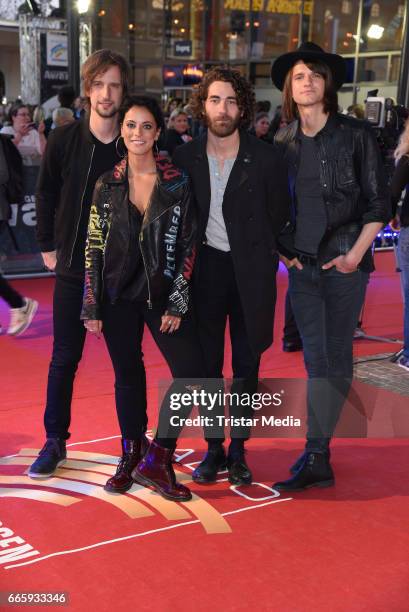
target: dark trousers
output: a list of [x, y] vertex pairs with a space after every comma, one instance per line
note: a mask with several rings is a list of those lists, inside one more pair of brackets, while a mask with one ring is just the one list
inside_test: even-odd
[[287, 290], [285, 301], [285, 322], [283, 332], [283, 342], [287, 342], [299, 344], [301, 340], [292, 308], [289, 290]]
[[334, 268], [325, 271], [316, 265], [303, 264], [302, 270], [292, 267], [289, 271], [289, 287], [292, 306], [304, 348], [304, 359], [308, 376], [307, 399], [308, 426], [307, 437], [307, 449], [319, 450], [327, 447], [335, 429], [344, 403], [349, 391], [353, 375], [353, 337], [362, 303], [363, 288], [368, 281], [368, 274], [360, 270], [345, 275]]
[[[170, 369], [174, 382], [164, 394], [160, 415], [157, 438], [160, 444], [169, 448], [174, 447], [181, 428], [169, 426], [172, 413], [170, 409], [170, 396], [175, 393], [184, 393], [191, 384], [201, 384], [204, 373], [201, 348], [197, 336], [196, 326], [191, 315], [184, 317], [178, 330], [171, 334], [160, 332], [161, 318], [165, 311], [165, 306], [155, 306], [149, 310], [145, 302], [118, 300], [114, 305], [106, 301], [103, 306], [103, 332], [115, 373], [115, 393], [117, 414], [122, 436], [129, 439], [137, 439], [146, 429], [147, 422], [146, 407], [146, 390], [145, 369], [143, 361], [142, 342], [145, 322]], [[182, 418], [186, 418], [192, 409], [191, 405], [186, 407], [177, 414]]]
[[16, 291], [0, 273], [0, 297], [8, 304], [10, 308], [21, 308], [24, 304], [23, 298], [22, 298], [21, 294]]
[[44, 421], [47, 437], [66, 439], [70, 438], [71, 405], [74, 379], [78, 365], [82, 355], [86, 333], [83, 323], [80, 319], [83, 295], [83, 280], [57, 275], [55, 281], [53, 304], [53, 351], [48, 375], [47, 398]]
[[[223, 371], [226, 323], [228, 318], [232, 350], [233, 387], [231, 391], [239, 393], [245, 392], [250, 394], [257, 391], [260, 355], [254, 353], [250, 345], [231, 255], [206, 245], [201, 248], [200, 260], [196, 273], [194, 300], [200, 342], [202, 347], [207, 378], [223, 380]], [[249, 439], [250, 430], [241, 428], [231, 428], [231, 438]], [[249, 408], [237, 406], [229, 412], [234, 416], [242, 416], [251, 417], [252, 413]], [[216, 436], [214, 427], [210, 438], [224, 439], [224, 429], [220, 427]], [[205, 433], [205, 437], [209, 442], [209, 438]]]
[[[180, 329], [172, 335], [159, 333], [160, 317], [165, 308], [148, 310], [144, 305], [119, 300], [116, 305], [104, 304], [103, 330], [115, 372], [115, 391], [118, 419], [123, 437], [133, 439], [146, 430], [146, 383], [141, 346], [145, 319], [152, 334], [175, 377], [202, 377], [204, 373], [200, 346], [196, 336], [193, 320], [183, 321]], [[54, 338], [52, 358], [49, 369], [46, 406], [44, 420], [47, 437], [66, 439], [70, 438], [71, 405], [74, 379], [79, 362], [82, 356], [86, 332], [83, 322], [80, 318], [83, 295], [83, 280], [57, 275], [55, 284], [53, 306], [53, 324]], [[162, 416], [166, 423], [169, 419], [167, 413]], [[174, 438], [179, 434], [178, 430], [173, 432]]]

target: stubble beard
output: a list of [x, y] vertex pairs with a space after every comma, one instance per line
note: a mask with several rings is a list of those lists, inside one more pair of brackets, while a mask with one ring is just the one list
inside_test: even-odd
[[100, 104], [97, 104], [93, 110], [102, 118], [111, 118], [117, 115], [119, 109], [114, 105], [113, 106], [110, 110], [104, 110], [101, 106]]

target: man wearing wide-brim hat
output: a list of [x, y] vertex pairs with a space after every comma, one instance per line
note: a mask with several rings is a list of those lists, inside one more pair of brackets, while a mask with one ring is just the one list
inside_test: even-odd
[[292, 478], [272, 485], [276, 489], [288, 491], [303, 490], [313, 486], [326, 487], [334, 484], [334, 474], [330, 464], [329, 445], [351, 384], [353, 374], [352, 341], [362, 302], [362, 290], [374, 268], [371, 250], [372, 242], [391, 214], [384, 170], [376, 140], [368, 123], [338, 114], [337, 90], [343, 85], [346, 74], [345, 62], [341, 56], [325, 52], [312, 42], [303, 43], [295, 52], [287, 53], [277, 58], [272, 67], [272, 81], [283, 93], [282, 111], [290, 124], [279, 132], [276, 138], [288, 161], [289, 182], [292, 198], [292, 222], [280, 239], [282, 258], [289, 270], [289, 291], [297, 325], [301, 335], [308, 378], [307, 395], [308, 428], [305, 452], [291, 468]]

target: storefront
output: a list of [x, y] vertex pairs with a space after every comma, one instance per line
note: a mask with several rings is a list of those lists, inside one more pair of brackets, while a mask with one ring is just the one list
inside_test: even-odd
[[[280, 96], [271, 88], [270, 73], [271, 61], [282, 53], [296, 48], [301, 40], [312, 40], [328, 51], [342, 54], [348, 60], [348, 81], [341, 92], [340, 101], [343, 106], [363, 101], [368, 91], [378, 88], [383, 95], [396, 98], [405, 25], [406, 3], [402, 0], [254, 0], [101, 0], [95, 4], [95, 31], [93, 41], [94, 48], [110, 47], [123, 53], [132, 63], [134, 89], [160, 94], [167, 87], [166, 80], [173, 65], [175, 72], [205, 69], [214, 64], [225, 64], [235, 67], [251, 79], [255, 86], [258, 99], [268, 99], [277, 104]], [[172, 89], [182, 93], [190, 89], [183, 81]]]

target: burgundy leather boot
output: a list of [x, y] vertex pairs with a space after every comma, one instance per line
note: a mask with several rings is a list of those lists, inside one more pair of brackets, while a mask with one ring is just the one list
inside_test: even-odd
[[105, 484], [104, 489], [109, 492], [114, 492], [123, 493], [130, 489], [133, 484], [133, 480], [131, 476], [131, 472], [143, 457], [145, 454], [149, 446], [149, 441], [144, 434], [139, 440], [132, 440], [122, 438], [121, 442], [122, 448], [122, 456], [118, 464], [116, 472]]
[[144, 486], [152, 487], [160, 494], [167, 499], [174, 501], [187, 501], [191, 499], [192, 495], [189, 489], [185, 486], [177, 482], [172, 463], [174, 449], [168, 449], [161, 446], [154, 440], [151, 444], [148, 451], [145, 456], [138, 464], [132, 472], [132, 477], [135, 482]]

